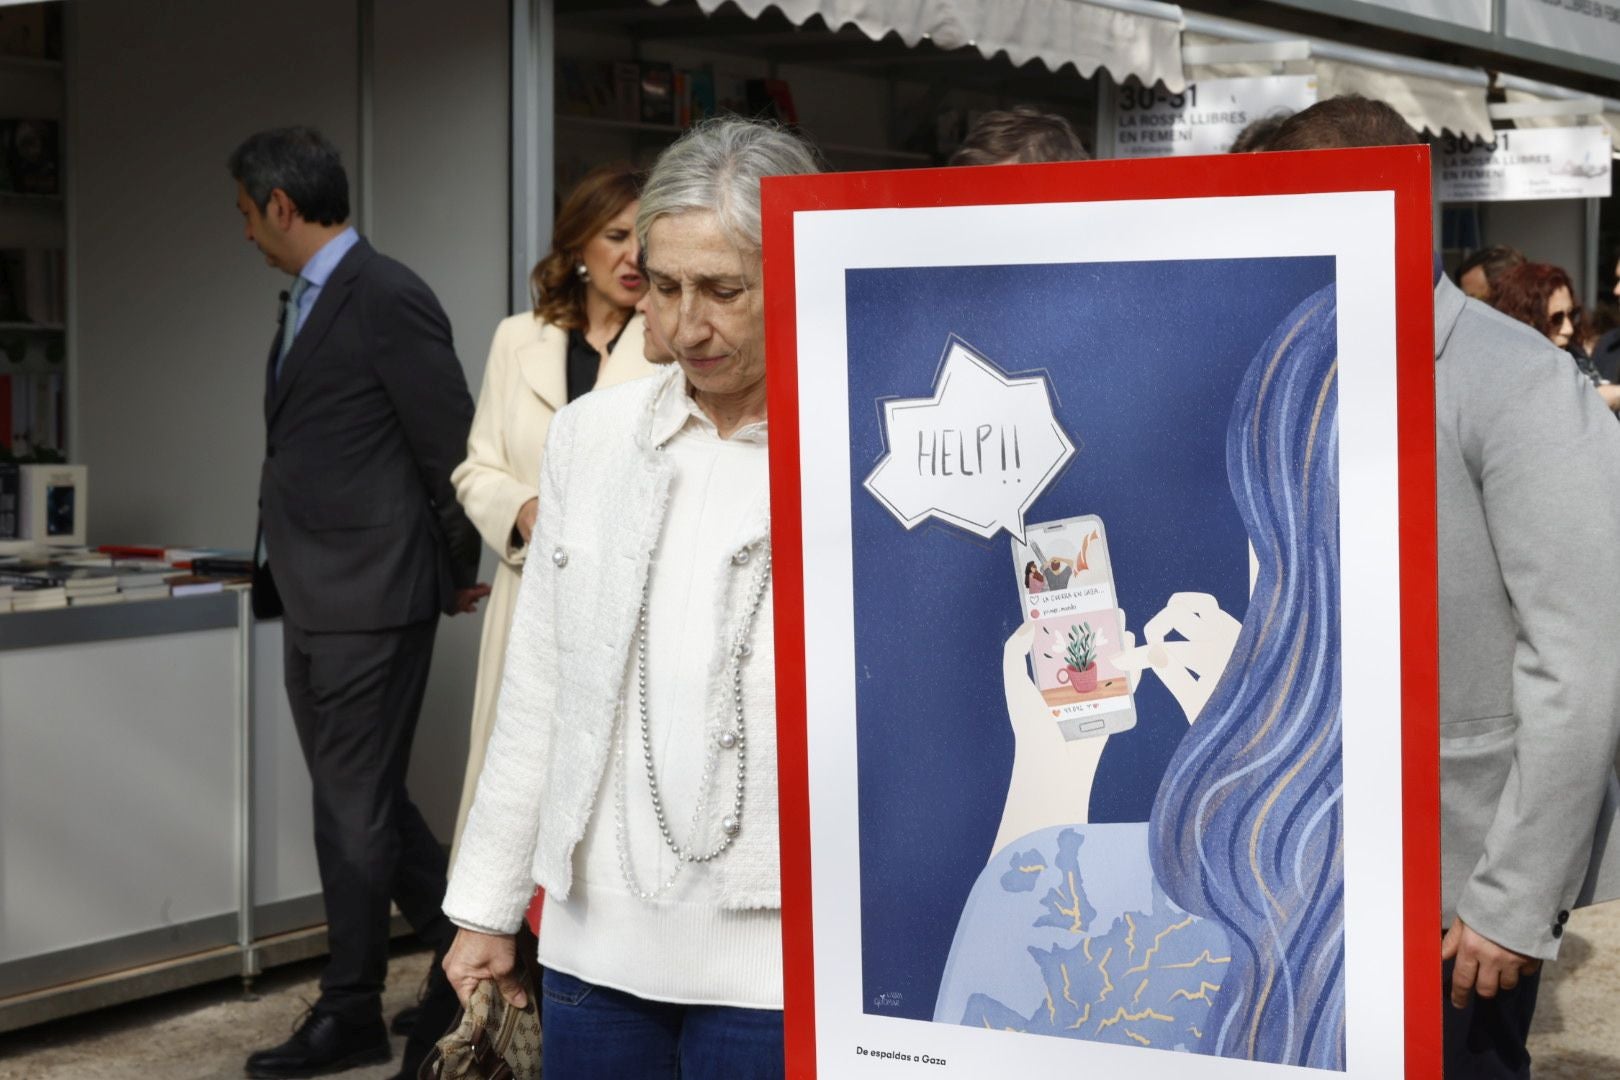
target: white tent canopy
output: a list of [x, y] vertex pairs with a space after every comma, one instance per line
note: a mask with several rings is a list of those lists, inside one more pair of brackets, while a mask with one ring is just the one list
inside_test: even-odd
[[1616, 151], [1620, 153], [1620, 102], [1606, 98], [1597, 98], [1504, 75], [1500, 80], [1509, 106], [1569, 105], [1574, 108], [1570, 111], [1560, 109], [1541, 115], [1530, 114], [1507, 116], [1519, 127], [1563, 127], [1578, 126], [1597, 121], [1606, 128]]
[[[851, 24], [876, 41], [892, 31], [910, 47], [925, 39], [946, 50], [972, 45], [988, 58], [1004, 53], [1015, 66], [1037, 59], [1055, 72], [1070, 64], [1085, 78], [1102, 67], [1119, 83], [1132, 76], [1149, 86], [1161, 81], [1173, 92], [1185, 87], [1181, 58], [1181, 11], [1176, 5], [1145, 0], [731, 0], [748, 16], [758, 18], [766, 8], [776, 7], [797, 26], [817, 15], [834, 31]], [[727, 0], [696, 0], [703, 11], [711, 14]], [[651, 0], [660, 6], [669, 0]]]
[[[1310, 60], [1288, 62], [1289, 70], [1317, 74], [1320, 98], [1352, 93], [1386, 101], [1417, 130], [1489, 138], [1492, 127], [1487, 105], [1488, 80], [1483, 71], [1426, 62], [1315, 39], [1305, 39], [1310, 48]], [[1189, 16], [1185, 44], [1206, 45], [1234, 42], [1271, 42], [1290, 37], [1282, 33], [1206, 16]], [[1239, 77], [1273, 74], [1274, 64], [1251, 62], [1197, 65], [1191, 76]]]

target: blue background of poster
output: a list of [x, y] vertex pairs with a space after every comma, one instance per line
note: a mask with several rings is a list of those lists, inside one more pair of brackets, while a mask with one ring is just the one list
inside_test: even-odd
[[[1001, 647], [1022, 616], [1007, 534], [989, 541], [934, 523], [909, 532], [860, 486], [884, 453], [880, 399], [928, 396], [949, 335], [954, 333], [1009, 375], [1044, 370], [1051, 378], [1056, 416], [1078, 449], [1068, 467], [1025, 514], [1028, 524], [1095, 512], [1104, 520], [1127, 629], [1138, 631], [1176, 591], [1212, 592], [1226, 612], [1241, 620], [1247, 601], [1246, 537], [1228, 487], [1223, 446], [1235, 391], [1251, 359], [1280, 321], [1306, 296], [1335, 280], [1331, 257], [853, 270], [846, 275], [854, 577], [864, 1009], [885, 1015], [929, 1020], [963, 902], [990, 855], [1004, 802], [1014, 747], [1001, 688]], [[1090, 815], [1092, 823], [1147, 821], [1160, 777], [1187, 724], [1179, 706], [1152, 674], [1137, 692], [1138, 727], [1110, 739], [1095, 780]]]

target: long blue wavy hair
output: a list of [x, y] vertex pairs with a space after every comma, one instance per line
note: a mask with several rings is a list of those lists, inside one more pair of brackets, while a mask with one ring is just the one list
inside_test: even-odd
[[1150, 847], [1155, 873], [1166, 892], [1180, 907], [1225, 926], [1233, 952], [1198, 1048], [1216, 1055], [1338, 1070], [1345, 1068], [1344, 946], [1336, 302], [1331, 285], [1308, 298], [1279, 325], [1250, 365], [1236, 399], [1227, 435], [1227, 470], [1234, 497], [1258, 559], [1258, 574], [1234, 652], [1200, 716], [1183, 738], [1164, 775], [1150, 819]]

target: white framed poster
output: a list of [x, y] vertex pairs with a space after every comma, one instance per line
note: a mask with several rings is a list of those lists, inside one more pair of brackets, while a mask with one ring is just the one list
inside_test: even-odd
[[1428, 1079], [1439, 1073], [1437, 753], [1435, 651], [1432, 265], [1427, 148], [773, 178], [763, 182], [789, 1077], [1125, 1075], [1145, 1080], [1341, 1075], [1352, 1080]]

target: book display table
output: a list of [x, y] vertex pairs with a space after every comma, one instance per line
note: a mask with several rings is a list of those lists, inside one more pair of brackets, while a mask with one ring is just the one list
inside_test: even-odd
[[174, 988], [237, 975], [248, 981], [263, 967], [324, 951], [324, 927], [312, 837], [309, 784], [281, 685], [281, 623], [253, 621], [246, 591], [0, 616], [0, 1032]]

